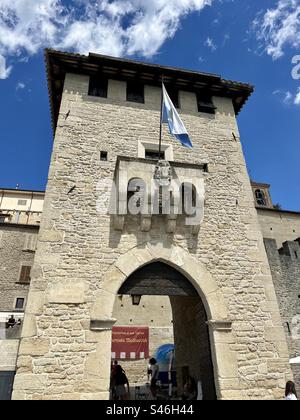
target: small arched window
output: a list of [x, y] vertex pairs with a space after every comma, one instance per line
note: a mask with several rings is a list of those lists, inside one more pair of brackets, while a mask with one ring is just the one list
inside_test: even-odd
[[185, 214], [189, 215], [193, 215], [194, 214], [196, 210], [197, 198], [197, 192], [195, 187], [192, 183], [188, 183], [186, 182], [181, 185], [181, 192], [182, 212]]
[[146, 183], [140, 178], [134, 178], [129, 181], [127, 191], [127, 199], [128, 213], [131, 214], [136, 214], [134, 215], [141, 213], [146, 197]]
[[257, 205], [262, 206], [267, 206], [267, 203], [264, 191], [260, 189], [257, 189], [255, 192], [256, 201]]

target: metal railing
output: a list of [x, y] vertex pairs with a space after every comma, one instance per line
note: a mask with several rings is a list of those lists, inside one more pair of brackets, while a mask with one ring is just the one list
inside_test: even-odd
[[22, 324], [16, 324], [12, 327], [7, 327], [7, 324], [5, 323], [0, 323], [0, 340], [13, 340], [20, 339], [21, 336]]
[[41, 220], [42, 212], [33, 211], [13, 210], [7, 210], [9, 209], [1, 210], [0, 208], [0, 222], [3, 224], [14, 224], [31, 225], [35, 225], [39, 226]]

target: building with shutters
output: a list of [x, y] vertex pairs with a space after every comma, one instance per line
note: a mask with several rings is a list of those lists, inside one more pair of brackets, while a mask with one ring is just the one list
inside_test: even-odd
[[[13, 391], [13, 399], [105, 399], [109, 397], [109, 371], [111, 356], [111, 331], [113, 326], [148, 325], [153, 347], [173, 339], [175, 343], [179, 388], [187, 368], [191, 375], [202, 380], [205, 399], [281, 398], [286, 380], [293, 378], [289, 359], [297, 357], [299, 349], [295, 320], [299, 311], [299, 300], [295, 291], [299, 287], [298, 254], [300, 231], [300, 213], [274, 209], [267, 184], [250, 184], [240, 144], [236, 116], [253, 90], [249, 85], [223, 80], [218, 76], [112, 58], [91, 54], [87, 57], [47, 50], [46, 56], [51, 108], [55, 138], [36, 256], [33, 260], [34, 239], [28, 235], [38, 231], [38, 215], [21, 215], [36, 223], [19, 224], [12, 222], [15, 208], [1, 208], [3, 237], [9, 249], [11, 232], [18, 232], [18, 268], [10, 282], [10, 294], [14, 296], [20, 279], [28, 281], [30, 265], [25, 256], [30, 255], [34, 264], [30, 277], [30, 292], [26, 303], [28, 285], [23, 284], [26, 308]], [[100, 206], [113, 194], [107, 187], [110, 181], [124, 179], [129, 182], [118, 183], [120, 206], [126, 203], [138, 178], [150, 183], [158, 156], [158, 125], [160, 109], [160, 85], [162, 73], [171, 98], [181, 113], [194, 142], [194, 150], [187, 151], [163, 131], [162, 157], [171, 164], [171, 173], [183, 183], [190, 177], [205, 187], [204, 219], [193, 227], [186, 225], [186, 218], [151, 214], [131, 215], [103, 213]], [[123, 360], [131, 381], [140, 380], [140, 372], [144, 375], [147, 361]], [[13, 374], [14, 361], [9, 365], [3, 357], [2, 370]], [[142, 296], [138, 306], [132, 304], [131, 296]], [[13, 309], [16, 301], [9, 299], [8, 311]], [[6, 257], [6, 266], [17, 265]], [[35, 208], [27, 203], [27, 213]], [[299, 372], [293, 367], [296, 379]]]
[[12, 314], [16, 322], [19, 320], [23, 321], [31, 275], [31, 269], [33, 264], [42, 212], [44, 199], [44, 192], [40, 191], [27, 191], [16, 189], [6, 189], [0, 188], [0, 395], [11, 395], [10, 384], [16, 368], [16, 356], [19, 344], [20, 334], [20, 326], [17, 326], [13, 329], [7, 329], [7, 323]]
[[44, 192], [40, 191], [30, 191], [6, 189], [0, 189], [0, 250], [1, 272], [0, 303], [0, 312], [16, 310], [24, 311], [30, 278], [30, 273], [33, 262], [43, 207], [44, 197]]

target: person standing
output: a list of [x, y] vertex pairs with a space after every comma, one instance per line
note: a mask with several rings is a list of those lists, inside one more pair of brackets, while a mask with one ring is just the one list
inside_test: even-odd
[[[115, 398], [118, 400], [127, 400], [130, 394], [130, 392], [129, 383], [126, 375], [124, 371], [120, 365], [116, 365], [114, 380], [115, 390]], [[126, 391], [125, 384], [127, 387], [127, 393]]]
[[7, 323], [7, 328], [13, 328], [15, 326], [16, 322], [16, 321], [13, 315], [12, 314]]
[[196, 381], [190, 376], [188, 376], [185, 384], [183, 390], [182, 400], [195, 400], [197, 396], [197, 388]]
[[298, 400], [296, 391], [294, 382], [290, 381], [289, 380], [286, 384], [285, 396], [285, 400]]
[[156, 400], [157, 392], [157, 382], [159, 374], [159, 367], [155, 358], [151, 358], [149, 361], [150, 369], [151, 373], [151, 377], [150, 390], [152, 395]]
[[147, 368], [147, 384], [151, 383], [150, 382], [151, 374], [151, 366], [150, 361]]

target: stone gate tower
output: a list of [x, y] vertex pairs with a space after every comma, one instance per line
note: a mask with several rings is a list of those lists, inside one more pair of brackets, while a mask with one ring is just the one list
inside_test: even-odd
[[[193, 377], [203, 380], [205, 397], [222, 399], [281, 398], [286, 380], [291, 378], [286, 340], [281, 322], [272, 279], [263, 243], [241, 146], [236, 117], [252, 92], [251, 86], [222, 79], [218, 76], [91, 54], [84, 56], [47, 50], [46, 57], [52, 117], [55, 136], [44, 209], [18, 357], [13, 399], [109, 399], [109, 385], [111, 346], [111, 329], [114, 324], [113, 307], [117, 294], [168, 295], [172, 305], [178, 376], [187, 363]], [[204, 211], [194, 224], [187, 223], [187, 216], [173, 211], [181, 200], [181, 188], [173, 195], [169, 214], [152, 214], [150, 210], [134, 215], [126, 213], [127, 202], [131, 194], [141, 190], [134, 187], [136, 181], [140, 179], [148, 192], [156, 170], [157, 161], [162, 75], [170, 96], [179, 111], [193, 142], [193, 149], [185, 149], [164, 130], [162, 143], [163, 161], [167, 162], [170, 179], [176, 180], [178, 185], [191, 184], [204, 207]], [[116, 211], [110, 212], [112, 200]]]

